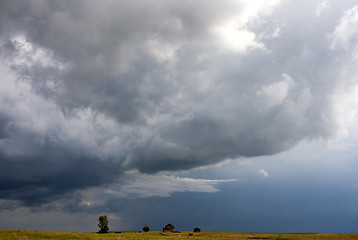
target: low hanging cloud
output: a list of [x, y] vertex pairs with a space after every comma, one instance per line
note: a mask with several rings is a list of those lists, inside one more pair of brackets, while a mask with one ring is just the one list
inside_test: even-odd
[[[42, 203], [77, 190], [117, 183], [125, 171], [136, 169], [142, 173], [152, 174], [162, 171], [184, 170], [217, 163], [229, 159], [270, 155], [288, 150], [299, 142], [336, 137], [346, 125], [335, 114], [342, 113], [336, 103], [336, 87], [345, 81], [341, 76], [345, 62], [354, 61], [347, 52], [339, 51], [338, 46], [352, 44], [356, 47], [356, 31], [344, 27], [355, 21], [356, 7], [352, 6], [332, 22], [327, 23], [323, 11], [334, 8], [334, 3], [315, 1], [304, 6], [297, 6], [301, 16], [291, 15], [288, 6], [279, 1], [147, 1], [108, 1], [103, 2], [89, 1], [51, 1], [3, 2], [0, 25], [1, 82], [0, 91], [0, 191], [3, 199], [23, 200], [28, 205]], [[346, 56], [346, 60], [337, 62], [334, 56]]]
[[217, 180], [201, 179], [185, 178], [172, 176], [164, 174], [149, 175], [145, 174], [141, 174], [137, 171], [131, 171], [126, 173], [126, 177], [117, 186], [113, 186], [109, 189], [104, 190], [105, 193], [119, 196], [120, 197], [126, 197], [130, 196], [139, 197], [152, 197], [156, 196], [165, 197], [170, 195], [175, 192], [215, 192], [219, 191], [217, 187], [220, 183], [224, 183], [236, 181], [235, 179]]

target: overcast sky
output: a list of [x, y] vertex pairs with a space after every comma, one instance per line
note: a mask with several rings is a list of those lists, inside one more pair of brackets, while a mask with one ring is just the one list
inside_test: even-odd
[[356, 232], [358, 219], [358, 127], [358, 6], [356, 0], [211, 0], [160, 0], [50, 1], [32, 0], [26, 1], [0, 0], [0, 227], [7, 229], [31, 229], [65, 231], [97, 231], [98, 215], [108, 215], [110, 230], [138, 230], [147, 224], [153, 230], [159, 230], [169, 222], [179, 230], [190, 230], [198, 226], [204, 231], [307, 232]]

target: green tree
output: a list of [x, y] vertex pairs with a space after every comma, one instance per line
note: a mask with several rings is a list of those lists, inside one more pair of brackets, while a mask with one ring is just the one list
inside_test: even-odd
[[149, 226], [144, 226], [143, 229], [144, 232], [149, 232], [150, 229]]
[[98, 227], [100, 228], [99, 233], [108, 233], [109, 229], [108, 225], [108, 221], [107, 216], [100, 216], [99, 218], [99, 222]]

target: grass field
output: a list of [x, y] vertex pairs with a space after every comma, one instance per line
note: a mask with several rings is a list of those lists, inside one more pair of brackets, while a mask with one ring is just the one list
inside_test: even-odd
[[332, 234], [310, 233], [249, 233], [209, 232], [195, 233], [187, 232], [173, 233], [151, 232], [146, 233], [142, 232], [127, 232], [103, 234], [91, 233], [75, 233], [57, 232], [35, 231], [11, 230], [0, 230], [0, 240], [7, 240], [17, 239], [26, 240], [40, 240], [44, 239], [49, 240], [79, 239], [88, 240], [143, 240], [147, 239], [152, 240], [190, 239], [201, 240], [217, 239], [222, 240], [232, 240], [236, 239], [240, 240], [253, 239], [260, 240], [264, 239], [279, 240], [312, 240], [351, 239], [358, 239], [358, 234]]

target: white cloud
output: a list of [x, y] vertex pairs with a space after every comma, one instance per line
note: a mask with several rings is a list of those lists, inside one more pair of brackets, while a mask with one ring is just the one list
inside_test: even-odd
[[347, 50], [353, 45], [357, 42], [357, 36], [358, 30], [356, 26], [357, 26], [358, 20], [358, 5], [357, 5], [345, 11], [343, 16], [340, 20], [338, 25], [336, 26], [334, 31], [332, 35], [332, 41], [330, 46], [332, 49], [343, 48]]
[[129, 171], [118, 186], [114, 185], [112, 188], [105, 190], [105, 192], [115, 196], [122, 197], [129, 197], [133, 196], [140, 197], [152, 197], [159, 196], [163, 197], [168, 196], [175, 192], [217, 192], [220, 190], [216, 187], [221, 183], [236, 181], [235, 179], [217, 180], [199, 179], [187, 178], [183, 178], [171, 175], [163, 174], [157, 174], [153, 175], [141, 174], [137, 171]]
[[219, 46], [225, 51], [245, 52], [248, 49], [255, 48], [259, 48], [263, 49], [266, 47], [256, 39], [256, 34], [246, 28], [247, 24], [251, 21], [256, 20], [260, 15], [264, 15], [268, 14], [277, 6], [280, 1], [278, 0], [271, 1], [266, 1], [265, 3], [262, 1], [237, 1], [241, 7], [240, 11], [238, 14], [230, 16], [222, 21], [221, 23], [215, 25], [211, 28], [213, 34], [217, 36], [220, 42]]
[[264, 177], [268, 177], [269, 175], [267, 171], [262, 169], [262, 170], [259, 171], [262, 176]]
[[[49, 49], [43, 48], [45, 47], [38, 46], [29, 41], [25, 35], [19, 34], [13, 37], [9, 40], [17, 54], [13, 56], [11, 60], [13, 65], [20, 67], [26, 67], [30, 68], [35, 65], [39, 65], [45, 68], [55, 68], [62, 71], [66, 71], [70, 64], [65, 64], [58, 60], [54, 58], [53, 52]], [[0, 47], [4, 47], [5, 43], [0, 41]]]
[[319, 17], [324, 9], [328, 7], [329, 6], [328, 1], [329, 0], [325, 0], [319, 4], [316, 8], [316, 16]]
[[214, 34], [218, 34], [221, 41], [221, 45], [220, 46], [225, 50], [241, 52], [245, 52], [248, 48], [264, 48], [263, 44], [260, 44], [260, 43], [256, 41], [256, 36], [253, 32], [243, 29], [240, 30], [236, 28], [231, 24], [229, 23], [230, 24], [220, 26], [216, 28], [213, 29]]
[[358, 5], [357, 5], [345, 11], [338, 24], [332, 34], [332, 41], [330, 46], [332, 50], [345, 49], [348, 53], [347, 60], [339, 73], [338, 77], [340, 81], [337, 84], [333, 97], [335, 113], [341, 130], [340, 135], [345, 138], [349, 133], [351, 127], [357, 123], [358, 119], [358, 102], [357, 98], [358, 92], [358, 80], [357, 76], [358, 72], [356, 68], [358, 61], [358, 32], [357, 28], [358, 20]]
[[338, 123], [340, 124], [341, 134], [340, 132], [341, 137], [345, 137], [349, 134], [351, 127], [357, 123], [358, 119], [358, 98], [357, 100], [358, 92], [358, 80], [357, 76], [358, 72], [355, 67], [358, 62], [358, 60], [354, 55], [351, 60], [352, 61], [347, 62], [345, 67], [343, 67], [339, 77], [340, 77], [341, 81], [337, 85], [335, 92], [332, 97], [333, 97], [335, 113], [337, 117]]
[[281, 75], [283, 79], [277, 82], [271, 83], [270, 85], [264, 86], [257, 91], [256, 94], [260, 100], [262, 105], [267, 107], [270, 108], [275, 106], [281, 104], [288, 95], [290, 90], [294, 85], [294, 81], [291, 76], [285, 73]]

